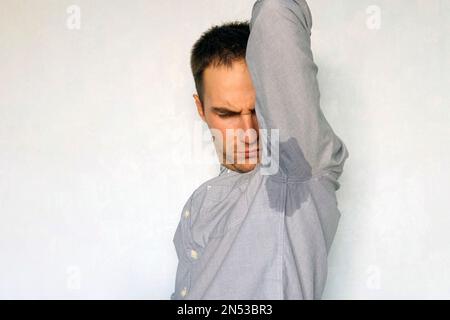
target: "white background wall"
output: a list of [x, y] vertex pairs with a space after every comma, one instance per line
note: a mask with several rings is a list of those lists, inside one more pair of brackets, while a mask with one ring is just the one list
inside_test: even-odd
[[[194, 87], [189, 67], [189, 51], [194, 41], [211, 25], [233, 20], [249, 19], [253, 0], [157, 0], [109, 1], [0, 0], [0, 298], [115, 298], [168, 299], [173, 289], [177, 260], [172, 240], [182, 207], [189, 196], [202, 182], [218, 173], [216, 159], [197, 129], [202, 129], [192, 99]], [[308, 0], [313, 16], [313, 48], [319, 71], [323, 110], [335, 131], [345, 142], [350, 152], [338, 195], [342, 218], [330, 256], [329, 277], [324, 299], [450, 298], [450, 170], [449, 166], [450, 146], [450, 1], [444, 0]], [[80, 29], [76, 29], [76, 11], [81, 10]]]

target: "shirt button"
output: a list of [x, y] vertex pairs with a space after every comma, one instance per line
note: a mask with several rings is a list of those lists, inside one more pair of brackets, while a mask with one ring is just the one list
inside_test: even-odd
[[189, 209], [188, 211], [187, 209], [184, 213], [184, 217], [186, 218], [189, 217], [190, 213]]
[[185, 297], [187, 293], [187, 288], [185, 287], [180, 291], [180, 295], [183, 297]]
[[197, 259], [198, 257], [198, 252], [194, 250], [191, 250], [191, 256], [193, 259]]

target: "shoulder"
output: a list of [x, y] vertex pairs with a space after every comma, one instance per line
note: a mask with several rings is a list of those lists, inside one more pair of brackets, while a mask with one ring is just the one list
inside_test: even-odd
[[196, 211], [201, 208], [206, 200], [218, 200], [229, 192], [233, 189], [238, 188], [247, 182], [248, 178], [248, 175], [235, 172], [230, 172], [232, 173], [220, 175], [207, 180], [198, 186], [191, 194], [186, 202], [184, 210], [188, 209], [194, 211]]

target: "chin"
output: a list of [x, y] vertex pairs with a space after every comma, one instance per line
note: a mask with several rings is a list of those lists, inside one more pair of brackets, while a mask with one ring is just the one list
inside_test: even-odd
[[235, 165], [235, 167], [239, 172], [243, 173], [251, 171], [256, 167], [256, 163], [254, 164], [239, 164]]

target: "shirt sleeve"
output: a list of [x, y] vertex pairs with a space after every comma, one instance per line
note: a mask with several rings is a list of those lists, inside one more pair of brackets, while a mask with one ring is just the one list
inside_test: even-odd
[[277, 161], [281, 175], [298, 176], [304, 178], [321, 175], [327, 175], [337, 191], [340, 185], [337, 181], [343, 170], [343, 166], [349, 152], [341, 140], [333, 131], [320, 109], [320, 95], [317, 78], [318, 69], [313, 59], [310, 39], [312, 23], [311, 13], [305, 0], [258, 0], [253, 6], [250, 24], [250, 35], [247, 46], [246, 60], [256, 92], [256, 112], [260, 129], [266, 129], [269, 148], [272, 140], [271, 129], [278, 129], [279, 135], [278, 160], [272, 157], [271, 161]]

